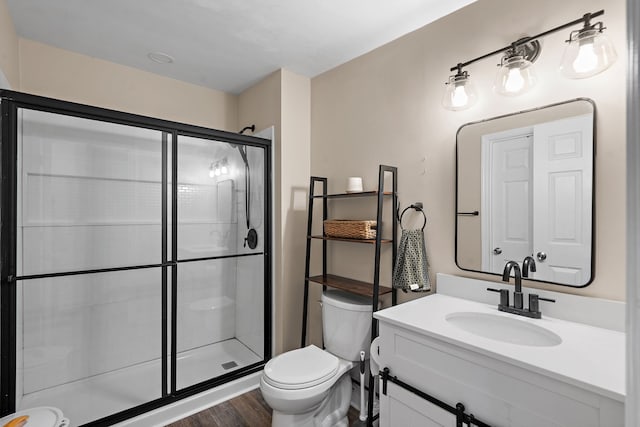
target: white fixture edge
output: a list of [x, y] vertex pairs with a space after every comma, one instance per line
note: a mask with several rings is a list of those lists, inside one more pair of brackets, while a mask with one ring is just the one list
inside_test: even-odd
[[[460, 402], [480, 419], [493, 425], [526, 426], [556, 426], [623, 427], [624, 397], [624, 372], [622, 367], [614, 376], [614, 388], [607, 390], [587, 384], [578, 384], [563, 375], [543, 375], [498, 356], [476, 351], [460, 341], [443, 340], [429, 333], [427, 328], [422, 332], [408, 324], [406, 329], [401, 323], [387, 322], [380, 318], [380, 356], [393, 375], [426, 392], [450, 404]], [[419, 300], [412, 315], [419, 316], [410, 321], [412, 325], [430, 323], [435, 318], [423, 319], [433, 311], [438, 312], [437, 317], [442, 315], [442, 307], [446, 312], [450, 302], [470, 306], [487, 306], [483, 304], [444, 295], [433, 295]], [[619, 335], [614, 340], [618, 349], [622, 347], [623, 338], [621, 333], [557, 320], [552, 323], [563, 322], [570, 328], [575, 326], [579, 329], [594, 329], [597, 335]], [[442, 425], [454, 425], [455, 419], [450, 415], [451, 423]], [[510, 346], [500, 344], [504, 351]], [[547, 355], [542, 359], [554, 360]], [[401, 406], [405, 412], [406, 401]], [[431, 410], [423, 415], [433, 415]], [[400, 425], [393, 422], [387, 426]], [[384, 414], [381, 406], [381, 420]]]

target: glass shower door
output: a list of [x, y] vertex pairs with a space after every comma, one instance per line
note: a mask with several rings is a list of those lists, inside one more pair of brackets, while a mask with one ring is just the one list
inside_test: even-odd
[[168, 135], [160, 131], [28, 109], [18, 109], [17, 174], [17, 299], [16, 410], [44, 405], [59, 407], [74, 425], [84, 424], [162, 397], [163, 286], [166, 282], [162, 248], [163, 238], [163, 172]]
[[[177, 277], [175, 315], [176, 333], [175, 388], [180, 390], [262, 362], [264, 358], [264, 282], [264, 161], [264, 149], [208, 139], [179, 135], [177, 141], [178, 176], [177, 237]], [[245, 240], [249, 229], [255, 230], [258, 242], [252, 249]]]

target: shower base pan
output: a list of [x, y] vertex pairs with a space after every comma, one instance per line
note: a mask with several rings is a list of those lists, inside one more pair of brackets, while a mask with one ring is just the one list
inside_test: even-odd
[[[23, 396], [17, 410], [42, 406], [59, 407], [71, 422], [71, 426], [79, 426], [161, 397], [161, 379], [160, 368], [161, 362], [159, 359], [42, 390]], [[262, 358], [254, 353], [237, 339], [231, 339], [177, 354], [177, 389], [179, 390], [251, 364], [260, 362]]]

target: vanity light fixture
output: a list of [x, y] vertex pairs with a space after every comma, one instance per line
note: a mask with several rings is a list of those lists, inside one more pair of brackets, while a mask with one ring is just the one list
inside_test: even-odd
[[584, 28], [570, 33], [567, 47], [562, 60], [561, 71], [564, 76], [571, 78], [583, 78], [592, 76], [601, 72], [608, 68], [616, 59], [615, 49], [603, 33], [604, 27], [602, 22], [591, 24], [592, 19], [604, 14], [604, 10], [585, 14], [580, 18], [561, 25], [533, 36], [521, 38], [507, 46], [465, 62], [459, 63], [449, 69], [456, 74], [449, 77], [441, 104], [449, 110], [458, 111], [468, 108], [476, 102], [476, 95], [467, 71], [461, 71], [471, 64], [498, 54], [504, 54], [500, 63], [493, 90], [500, 94], [510, 96], [516, 96], [525, 92], [535, 85], [536, 77], [533, 64], [540, 52], [540, 44], [538, 40], [548, 35], [582, 23]]
[[458, 111], [471, 107], [475, 102], [477, 98], [475, 88], [472, 81], [470, 79], [468, 72], [462, 70], [461, 64], [458, 64], [457, 73], [449, 77], [445, 91], [442, 100], [442, 105], [449, 110]]
[[593, 15], [589, 14], [584, 14], [584, 25], [582, 29], [570, 32], [560, 68], [563, 75], [568, 78], [577, 79], [589, 77], [597, 74], [607, 69], [614, 63], [617, 57], [614, 46], [603, 32], [604, 28], [602, 21], [591, 25], [590, 21]]

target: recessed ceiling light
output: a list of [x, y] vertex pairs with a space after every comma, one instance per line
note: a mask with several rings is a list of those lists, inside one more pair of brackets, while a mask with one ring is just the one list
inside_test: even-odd
[[167, 54], [160, 52], [150, 52], [147, 56], [151, 61], [162, 64], [169, 64], [174, 62], [174, 58], [171, 56]]

